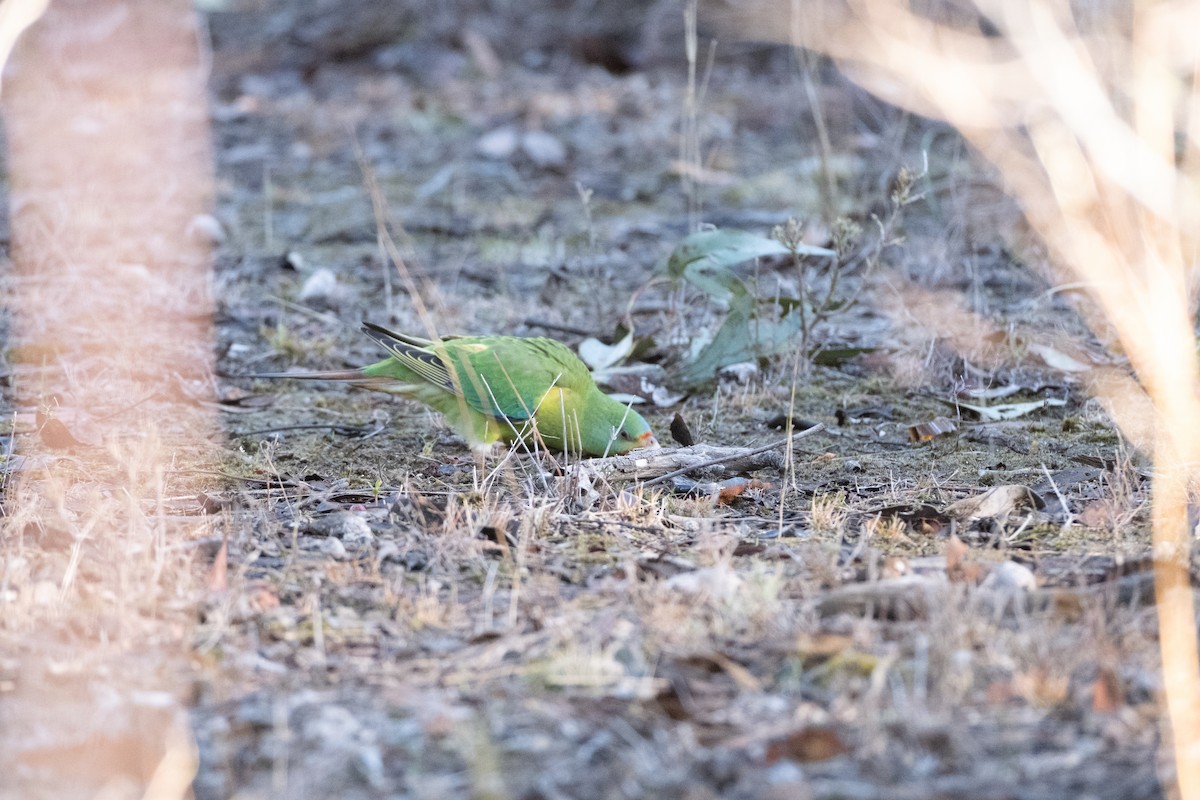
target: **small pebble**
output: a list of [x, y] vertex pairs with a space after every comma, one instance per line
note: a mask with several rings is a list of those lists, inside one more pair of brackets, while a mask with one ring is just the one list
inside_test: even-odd
[[1037, 584], [1036, 577], [1030, 569], [1014, 561], [1005, 561], [994, 567], [988, 574], [980, 585], [981, 590], [988, 590], [1008, 594], [1014, 594], [1030, 591], [1036, 588]]
[[323, 267], [314, 271], [305, 281], [298, 295], [298, 299], [303, 302], [307, 302], [315, 300], [331, 300], [338, 291], [338, 283], [336, 274], [328, 268]]
[[341, 540], [336, 538], [331, 537], [321, 540], [321, 551], [327, 555], [335, 559], [343, 559], [347, 557], [347, 551]]
[[222, 244], [226, 238], [224, 227], [212, 214], [196, 214], [188, 223], [185, 230], [186, 235], [191, 239], [211, 244]]
[[481, 155], [490, 159], [503, 160], [510, 158], [517, 150], [520, 145], [520, 135], [516, 129], [507, 126], [490, 131], [479, 138], [476, 144], [476, 151]]
[[521, 137], [521, 149], [538, 167], [549, 169], [559, 168], [565, 165], [567, 158], [567, 151], [565, 146], [559, 139], [544, 131], [528, 131]]

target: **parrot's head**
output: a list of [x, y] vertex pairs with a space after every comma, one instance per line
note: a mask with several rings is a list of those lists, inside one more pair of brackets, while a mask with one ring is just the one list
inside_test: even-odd
[[607, 456], [623, 454], [638, 448], [658, 447], [658, 443], [645, 419], [630, 407], [594, 388], [582, 396], [560, 391], [554, 398], [548, 393], [540, 404], [536, 417], [538, 437], [552, 448], [592, 456]]
[[590, 448], [588, 442], [584, 441], [584, 449], [599, 455], [612, 455], [623, 454], [638, 448], [658, 448], [658, 443], [645, 419], [630, 407], [609, 399], [615, 408], [610, 407], [608, 413], [610, 417], [609, 423], [606, 427], [607, 441], [597, 449]]

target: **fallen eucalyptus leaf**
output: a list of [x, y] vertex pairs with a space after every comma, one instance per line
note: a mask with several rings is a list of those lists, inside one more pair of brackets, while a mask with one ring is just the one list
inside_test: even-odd
[[1028, 345], [1028, 350], [1039, 357], [1048, 367], [1064, 372], [1072, 373], [1085, 372], [1091, 370], [1092, 366], [1084, 363], [1073, 357], [1057, 349], [1047, 345], [1032, 343]]
[[[790, 252], [785, 246], [775, 239], [735, 229], [723, 230], [717, 229], [698, 232], [687, 237], [674, 249], [667, 261], [667, 271], [674, 278], [684, 277], [685, 268], [703, 261], [715, 267], [728, 267], [756, 258], [769, 255], [785, 255]], [[837, 255], [834, 251], [824, 248], [801, 244], [796, 248], [800, 254], [831, 257]]]
[[687, 393], [672, 394], [666, 387], [654, 384], [644, 379], [642, 380], [642, 389], [649, 393], [651, 401], [656, 407], [669, 407], [677, 404], [687, 397]]
[[1023, 511], [1045, 509], [1045, 501], [1035, 492], [1023, 485], [1006, 485], [994, 487], [980, 495], [962, 499], [946, 507], [946, 513], [965, 523], [986, 519], [994, 519], [1002, 525], [1011, 514]]
[[1023, 387], [1015, 384], [1010, 384], [1004, 386], [985, 388], [978, 388], [962, 390], [959, 394], [960, 397], [967, 397], [978, 400], [988, 400], [1001, 399], [1022, 391]]
[[624, 405], [639, 405], [647, 402], [645, 398], [637, 394], [625, 393], [608, 393], [609, 397]]
[[966, 409], [978, 415], [982, 421], [1000, 421], [1016, 419], [1045, 408], [1066, 406], [1066, 400], [1055, 398], [1047, 398], [1042, 400], [1019, 403], [1000, 404], [989, 406], [985, 406], [962, 403], [954, 404], [961, 409]]
[[617, 364], [629, 355], [632, 351], [634, 343], [634, 338], [631, 330], [625, 337], [615, 344], [607, 345], [594, 337], [590, 337], [581, 342], [578, 349], [580, 358], [595, 372], [604, 372]]
[[[771, 310], [763, 310], [764, 302], [758, 300], [730, 267], [759, 257], [786, 255], [793, 252], [775, 239], [744, 231], [719, 229], [699, 232], [686, 237], [673, 251], [666, 262], [666, 271], [673, 278], [686, 280], [714, 301], [728, 306], [728, 314], [716, 334], [683, 365], [680, 376], [685, 386], [694, 387], [710, 382], [721, 368], [738, 362], [751, 361], [791, 350], [802, 325], [799, 299], [782, 298], [770, 303]], [[801, 255], [836, 256], [833, 250], [800, 244], [795, 251]]]

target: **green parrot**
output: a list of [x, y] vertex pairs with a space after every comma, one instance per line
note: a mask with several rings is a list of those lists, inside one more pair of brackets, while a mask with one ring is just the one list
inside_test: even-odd
[[535, 439], [552, 449], [578, 455], [602, 456], [626, 453], [637, 448], [659, 446], [649, 426], [640, 414], [600, 391], [585, 364], [567, 347], [553, 339], [504, 336], [448, 336], [437, 342], [396, 333], [365, 321], [361, 329], [390, 353], [388, 358], [360, 369], [307, 373], [266, 373], [248, 377], [341, 380], [365, 388], [415, 399], [444, 415], [450, 426], [466, 439], [475, 452], [488, 451], [496, 441], [533, 443]]

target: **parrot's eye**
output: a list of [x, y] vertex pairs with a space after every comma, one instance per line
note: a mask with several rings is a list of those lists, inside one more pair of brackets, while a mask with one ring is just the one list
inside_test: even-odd
[[618, 438], [624, 441], [633, 441], [632, 437], [626, 430], [622, 430], [618, 432]]

